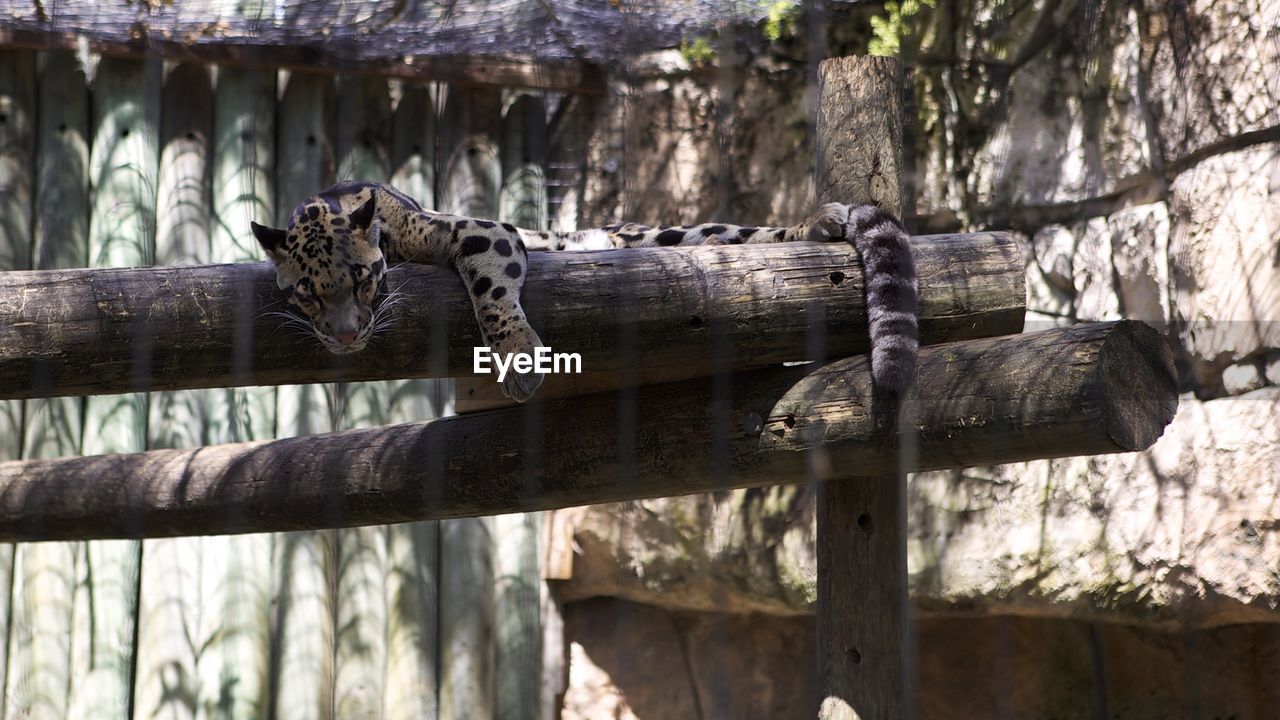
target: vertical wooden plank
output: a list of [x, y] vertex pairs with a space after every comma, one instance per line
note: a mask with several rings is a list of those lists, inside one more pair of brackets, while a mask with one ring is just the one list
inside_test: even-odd
[[[817, 503], [817, 641], [821, 720], [894, 720], [911, 717], [909, 702], [910, 607], [907, 594], [905, 472], [881, 477], [831, 480], [820, 485]], [[904, 205], [901, 180], [902, 117], [901, 106], [902, 67], [898, 58], [848, 57], [823, 61], [819, 67], [817, 191], [819, 202], [876, 203], [900, 216]]]
[[[474, 518], [440, 522], [440, 713], [442, 717], [493, 717], [494, 663], [493, 622], [494, 617], [493, 518]], [[440, 178], [440, 208], [446, 212], [486, 218], [496, 217], [501, 168], [497, 144], [500, 115], [500, 94], [493, 89], [447, 87], [440, 126], [443, 173]]]
[[[33, 151], [36, 133], [35, 52], [0, 50], [0, 270], [29, 269], [31, 264], [34, 163]], [[13, 589], [15, 548], [12, 544], [0, 545], [0, 687], [4, 687], [8, 664], [11, 601]], [[0, 459], [18, 459], [21, 455], [23, 435], [24, 403], [20, 401], [0, 401]], [[0, 715], [4, 714], [4, 699], [0, 697]]]
[[[200, 537], [143, 541], [139, 601], [137, 667], [135, 675], [135, 713], [143, 717], [180, 720], [196, 717], [199, 686], [197, 667], [200, 653], [201, 569], [205, 559]], [[208, 150], [212, 121], [212, 84], [208, 67], [185, 64], [169, 68], [162, 91], [156, 227], [156, 263], [162, 265], [206, 264], [210, 262], [210, 221], [208, 177]], [[153, 393], [149, 409], [148, 444], [150, 448], [197, 448], [207, 443], [208, 402], [217, 390], [189, 390]]]
[[[268, 716], [272, 566], [274, 537], [271, 533], [202, 538], [201, 597], [201, 622], [196, 634], [203, 649], [197, 660], [198, 687], [197, 718], [248, 720]], [[248, 227], [251, 220], [274, 221], [275, 71], [220, 68], [217, 73], [213, 120], [211, 261], [237, 262], [263, 259]], [[207, 437], [212, 444], [275, 437], [275, 387], [244, 387], [210, 391]], [[250, 337], [237, 345], [235, 363], [247, 371], [253, 357]]]
[[[358, 719], [382, 717], [386, 652], [386, 598], [387, 540], [385, 527], [365, 527], [338, 531], [337, 626], [335, 672], [335, 708], [338, 717]], [[391, 111], [390, 86], [385, 78], [353, 76], [337, 80], [337, 137], [338, 179], [386, 182], [390, 177], [389, 156]], [[340, 387], [343, 404], [338, 426], [343, 429], [385, 424], [389, 417], [391, 383], [378, 382], [344, 383]]]
[[[36, 133], [37, 192], [35, 204], [33, 259], [37, 268], [81, 267], [87, 264], [89, 202], [88, 187], [88, 93], [85, 75], [71, 53], [46, 53], [39, 59], [38, 126]], [[5, 689], [5, 718], [66, 718], [71, 661], [70, 643], [76, 560], [81, 543], [33, 543], [16, 547], [9, 658]], [[47, 458], [81, 454], [82, 398], [57, 398], [27, 401], [23, 455], [29, 458]]]
[[[334, 692], [336, 533], [332, 531], [282, 533], [275, 538], [276, 616], [273, 633], [273, 715], [280, 720], [326, 720], [334, 717]], [[334, 177], [333, 127], [334, 96], [331, 77], [306, 73], [290, 73], [283, 82], [284, 91], [278, 107], [276, 161], [276, 223], [283, 227], [297, 203], [332, 184]], [[280, 386], [277, 398], [277, 436], [286, 437], [329, 431], [334, 428], [337, 409], [332, 385]]]
[[[496, 717], [500, 720], [538, 720], [541, 659], [540, 584], [538, 545], [540, 537], [539, 513], [503, 515], [493, 518], [497, 546], [494, 559], [495, 585], [495, 635]], [[503, 180], [499, 200], [499, 219], [527, 228], [545, 229], [547, 222], [547, 199], [545, 182], [546, 134], [545, 108], [540, 96], [513, 93], [504, 104], [500, 152]], [[528, 436], [535, 444], [541, 424], [536, 416], [540, 409], [532, 405], [525, 408]]]
[[[434, 522], [396, 524], [387, 528], [387, 551], [388, 573], [385, 587], [387, 611], [387, 659], [384, 709], [387, 720], [412, 720], [437, 717], [437, 583], [438, 524]], [[393, 185], [429, 208], [435, 205], [435, 97], [430, 87], [412, 84], [403, 87], [392, 121], [391, 164]], [[415, 380], [396, 383], [390, 399], [390, 421], [398, 422], [439, 417], [449, 411], [445, 406], [452, 393], [451, 382], [439, 380]]]
[[[150, 265], [154, 257], [161, 63], [105, 58], [99, 62], [93, 84], [92, 118], [93, 138], [90, 157], [91, 209], [89, 236], [90, 262], [97, 267]], [[88, 542], [78, 586], [73, 639], [71, 716], [83, 719], [125, 717], [131, 707], [140, 551], [140, 543], [134, 541]], [[92, 397], [86, 401], [83, 453], [139, 452], [145, 448], [148, 398], [144, 391], [122, 395]], [[144, 348], [137, 354], [133, 371], [140, 387], [145, 387], [150, 359]], [[148, 328], [143, 317], [138, 319], [134, 333], [145, 341]]]

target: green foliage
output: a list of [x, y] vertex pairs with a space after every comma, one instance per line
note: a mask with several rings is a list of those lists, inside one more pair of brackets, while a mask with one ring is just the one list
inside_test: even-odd
[[710, 64], [716, 58], [716, 51], [707, 37], [699, 36], [690, 41], [682, 41], [680, 51], [685, 60], [692, 65]]
[[896, 56], [900, 54], [902, 39], [913, 34], [914, 25], [913, 18], [919, 14], [923, 7], [935, 8], [937, 0], [887, 0], [884, 5], [885, 15], [871, 17], [873, 37], [869, 43], [868, 51], [871, 55], [886, 56]]
[[786, 36], [794, 35], [796, 19], [799, 13], [800, 6], [798, 0], [776, 0], [768, 6], [764, 28], [764, 36], [772, 41], [777, 41]]

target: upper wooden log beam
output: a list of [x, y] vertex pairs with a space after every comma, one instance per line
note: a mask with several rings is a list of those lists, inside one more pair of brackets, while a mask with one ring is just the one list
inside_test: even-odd
[[[395, 324], [361, 353], [335, 357], [267, 312], [286, 309], [268, 263], [211, 266], [17, 272], [0, 274], [0, 398], [24, 398], [147, 390], [471, 375], [478, 332], [464, 286], [452, 270], [408, 264], [393, 271], [388, 282], [412, 299], [396, 309]], [[531, 254], [525, 304], [536, 330], [555, 351], [581, 353], [583, 370], [630, 384], [650, 384], [803, 359], [813, 333], [825, 340], [825, 358], [865, 352], [867, 340], [860, 264], [848, 244], [786, 244]], [[1024, 308], [1022, 254], [1013, 238], [1000, 232], [916, 237], [915, 247], [921, 288], [920, 327], [922, 343], [1013, 333], [1021, 330]], [[433, 356], [429, 342], [436, 326], [449, 342]]]
[[211, 63], [224, 66], [254, 69], [287, 69], [295, 71], [373, 75], [430, 81], [444, 81], [459, 85], [522, 87], [582, 94], [602, 94], [605, 88], [604, 74], [595, 65], [574, 59], [537, 57], [532, 55], [398, 54], [381, 57], [361, 57], [342, 52], [344, 46], [320, 42], [304, 43], [220, 40], [206, 37], [191, 43], [187, 37], [168, 37], [158, 34], [142, 35], [128, 39], [106, 38], [70, 32], [9, 27], [0, 27], [0, 46], [38, 50], [78, 51], [84, 42], [91, 51], [104, 56], [138, 59], [157, 56], [176, 62]]
[[[864, 356], [813, 367], [778, 368], [637, 389], [634, 394], [608, 393], [416, 423], [273, 441], [123, 455], [0, 463], [0, 541], [162, 536], [311, 529], [498, 514], [725, 489], [892, 473], [901, 461], [880, 416], [873, 413], [870, 373]], [[917, 387], [918, 470], [924, 470], [1138, 450], [1152, 445], [1176, 412], [1177, 396], [1171, 353], [1154, 329], [1135, 321], [1073, 326], [1025, 335], [950, 343], [921, 350]]]

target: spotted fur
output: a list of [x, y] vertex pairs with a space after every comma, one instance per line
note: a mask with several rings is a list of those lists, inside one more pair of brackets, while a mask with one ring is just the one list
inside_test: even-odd
[[[361, 351], [376, 332], [385, 303], [379, 305], [388, 264], [411, 261], [452, 266], [467, 286], [484, 342], [498, 353], [531, 353], [543, 343], [528, 322], [520, 302], [529, 251], [578, 250], [718, 244], [753, 244], [798, 241], [853, 241], [866, 268], [873, 377], [879, 389], [900, 394], [912, 381], [916, 349], [916, 280], [906, 233], [896, 218], [877, 207], [827, 204], [799, 225], [783, 228], [711, 224], [651, 227], [625, 222], [597, 229], [568, 232], [533, 231], [498, 222], [433, 212], [387, 184], [344, 182], [300, 203], [284, 230], [251, 224], [255, 235], [277, 268], [277, 283], [292, 304], [308, 318], [311, 330], [332, 353]], [[508, 372], [502, 392], [523, 403], [542, 383], [542, 375]]]

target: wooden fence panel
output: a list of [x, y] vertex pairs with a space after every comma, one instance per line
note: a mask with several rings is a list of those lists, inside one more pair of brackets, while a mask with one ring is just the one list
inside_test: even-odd
[[[537, 680], [536, 518], [513, 515], [495, 578], [492, 519], [454, 521], [446, 532], [434, 522], [347, 531], [123, 542], [49, 543], [0, 547], [0, 713], [7, 717], [106, 717], [229, 718], [435, 717], [532, 716]], [[63, 52], [3, 51], [0, 58], [0, 267], [62, 267], [229, 262], [262, 257], [247, 228], [250, 219], [283, 224], [296, 202], [342, 177], [390, 181], [428, 206], [493, 217], [544, 228], [546, 213], [538, 134], [545, 132], [544, 108], [531, 96], [511, 106], [504, 126], [498, 90], [453, 90], [447, 115], [449, 158], [437, 159], [439, 103], [435, 87], [361, 77], [341, 80], [341, 95], [357, 101], [338, 106], [333, 77], [295, 73], [276, 97], [276, 72], [179, 64], [166, 73], [159, 60], [81, 59]], [[16, 401], [0, 406], [0, 457], [36, 458], [222, 443], [438, 417], [453, 410], [453, 382], [439, 380], [147, 393], [148, 353], [140, 350], [132, 362], [138, 390], [125, 395]], [[504, 630], [504, 660], [495, 660], [494, 602], [513, 620]], [[513, 694], [500, 703], [495, 695], [495, 668], [531, 667], [504, 677]], [[249, 368], [254, 350], [248, 342], [236, 355]], [[525, 143], [502, 157], [502, 142]], [[449, 568], [439, 577], [442, 552]], [[136, 337], [147, 337], [140, 317]]]
[[[412, 720], [437, 717], [437, 660], [438, 522], [404, 523], [387, 527], [387, 576], [385, 586], [387, 613], [387, 648], [384, 716], [389, 720]], [[391, 160], [392, 184], [427, 207], [435, 206], [436, 111], [435, 94], [430, 86], [409, 84], [403, 87], [392, 121]], [[439, 417], [451, 410], [452, 382], [437, 380], [411, 380], [392, 383], [389, 420], [394, 423]]]
[[[280, 720], [327, 720], [334, 717], [335, 591], [337, 567], [335, 531], [285, 533], [276, 538], [276, 617], [273, 635], [273, 714]], [[332, 77], [302, 73], [290, 73], [278, 109], [276, 169], [276, 225], [284, 227], [296, 203], [330, 185], [334, 179], [333, 115], [334, 97]], [[335, 427], [336, 404], [333, 386], [325, 385], [280, 386], [277, 407], [277, 436], [285, 437], [329, 431]]]
[[[154, 257], [161, 65], [158, 60], [140, 61], [104, 59], [98, 64], [92, 90], [92, 139], [90, 159], [91, 214], [89, 232], [90, 262], [97, 267], [149, 265]], [[72, 672], [70, 716], [87, 719], [125, 717], [131, 705], [140, 551], [140, 542], [88, 542], [79, 574], [73, 620]], [[148, 398], [144, 391], [115, 396], [94, 397], [86, 401], [83, 453], [137, 452], [145, 447]], [[135, 374], [143, 388], [149, 372], [146, 352], [135, 358]], [[146, 318], [138, 318], [137, 336], [147, 334]]]

